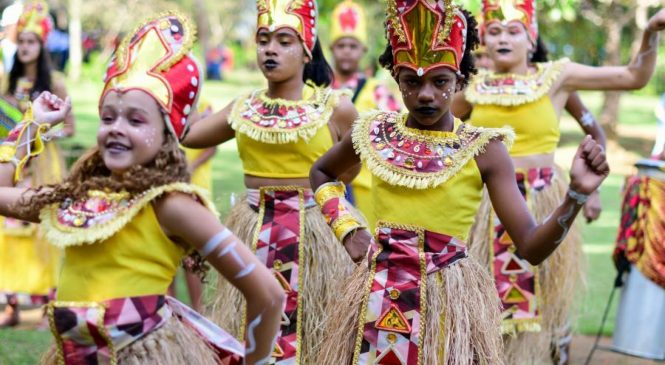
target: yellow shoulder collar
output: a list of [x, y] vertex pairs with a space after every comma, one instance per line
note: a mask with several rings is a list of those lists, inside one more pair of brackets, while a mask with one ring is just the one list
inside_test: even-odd
[[215, 207], [208, 197], [208, 191], [187, 183], [175, 183], [150, 189], [130, 200], [125, 199], [126, 194], [106, 193], [97, 191], [89, 192], [89, 198], [84, 201], [74, 202], [66, 202], [59, 205], [55, 204], [45, 208], [40, 213], [40, 220], [46, 237], [51, 244], [61, 248], [87, 244], [93, 244], [109, 238], [119, 231], [127, 224], [148, 204], [165, 193], [174, 192], [179, 192], [196, 195], [208, 209], [217, 214]]
[[537, 64], [537, 72], [527, 75], [505, 74], [498, 74], [491, 72], [484, 72], [477, 75], [473, 78], [465, 93], [466, 100], [473, 104], [484, 105], [515, 106], [522, 105], [536, 101], [548, 94], [554, 82], [558, 79], [565, 64], [571, 61], [565, 58], [557, 61]]
[[514, 134], [510, 128], [478, 128], [455, 120], [455, 132], [435, 132], [412, 129], [406, 126], [407, 114], [384, 112], [374, 112], [365, 115], [354, 124], [352, 135], [353, 142], [356, 152], [374, 175], [390, 184], [415, 189], [427, 189], [436, 187], [444, 183], [456, 174], [473, 158], [482, 153], [489, 142], [495, 139], [502, 139], [508, 146], [512, 145]]

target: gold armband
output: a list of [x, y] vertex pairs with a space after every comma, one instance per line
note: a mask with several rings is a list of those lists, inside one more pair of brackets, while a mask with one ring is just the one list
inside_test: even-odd
[[325, 218], [327, 223], [333, 230], [335, 235], [342, 244], [348, 235], [356, 230], [364, 227], [351, 213], [347, 207], [349, 204], [345, 197], [345, 186], [339, 182], [332, 182], [320, 186], [315, 193], [315, 199], [321, 210]]

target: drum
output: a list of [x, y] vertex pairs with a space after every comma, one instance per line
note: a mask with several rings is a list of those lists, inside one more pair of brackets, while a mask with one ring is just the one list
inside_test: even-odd
[[633, 265], [627, 276], [622, 292], [614, 332], [612, 349], [615, 351], [643, 358], [657, 360], [665, 360], [665, 311], [665, 289], [648, 279]]
[[656, 179], [661, 181], [665, 181], [665, 161], [649, 159], [645, 159], [638, 161], [635, 165], [638, 169], [638, 176], [648, 176]]

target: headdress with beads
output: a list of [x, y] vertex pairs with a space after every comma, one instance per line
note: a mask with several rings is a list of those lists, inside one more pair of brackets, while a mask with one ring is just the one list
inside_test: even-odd
[[340, 39], [348, 37], [355, 38], [364, 45], [367, 45], [367, 29], [366, 16], [362, 6], [350, 0], [345, 0], [337, 5], [334, 10], [331, 21], [332, 22], [331, 33], [331, 43], [335, 43]]
[[459, 72], [466, 46], [467, 23], [463, 12], [449, 0], [388, 0], [387, 18], [386, 22], [389, 41], [392, 47], [395, 72], [400, 67], [406, 67], [414, 70], [421, 76], [435, 68], [445, 67]]
[[44, 43], [53, 27], [53, 22], [49, 13], [48, 3], [39, 1], [27, 5], [23, 11], [17, 23], [17, 29], [18, 33], [27, 32], [35, 33]]
[[105, 96], [111, 91], [125, 92], [129, 90], [141, 90], [153, 97], [163, 110], [167, 127], [177, 139], [182, 139], [187, 132], [189, 115], [195, 109], [197, 98], [201, 89], [201, 71], [191, 51], [195, 38], [195, 28], [186, 16], [171, 11], [143, 21], [137, 30], [126, 36], [118, 48], [105, 76], [105, 85], [100, 101], [100, 106]]
[[505, 24], [515, 21], [522, 23], [525, 27], [532, 42], [536, 43], [538, 36], [538, 27], [536, 9], [536, 0], [483, 0], [482, 5], [482, 15], [481, 38], [488, 26], [494, 22]]
[[263, 29], [267, 29], [271, 32], [284, 28], [294, 29], [305, 46], [306, 53], [311, 57], [317, 38], [317, 17], [318, 13], [316, 0], [257, 0], [256, 4], [258, 12], [257, 31]]

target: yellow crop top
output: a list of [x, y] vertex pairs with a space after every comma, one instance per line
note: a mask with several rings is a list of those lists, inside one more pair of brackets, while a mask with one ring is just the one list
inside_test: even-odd
[[510, 151], [510, 155], [516, 157], [532, 155], [553, 153], [558, 145], [560, 138], [559, 118], [549, 97], [550, 88], [559, 76], [563, 67], [568, 60], [564, 59], [554, 62], [537, 64], [537, 71], [531, 75], [496, 74], [489, 72], [479, 75], [473, 79], [465, 94], [468, 101], [474, 105], [470, 120], [472, 125], [493, 128], [509, 125], [515, 130], [516, 140]]
[[[88, 200], [60, 206], [56, 205], [43, 209], [40, 216], [48, 240], [65, 251], [57, 295], [59, 301], [96, 302], [118, 298], [165, 294], [175, 275], [178, 265], [187, 252], [184, 248], [175, 244], [162, 231], [151, 203], [156, 198], [167, 192], [177, 191], [204, 197], [206, 192], [189, 184], [177, 183], [152, 189], [138, 197], [128, 201], [123, 194], [110, 194], [91, 191]], [[210, 209], [214, 209], [209, 201], [203, 200]]]
[[271, 99], [266, 96], [265, 91], [256, 91], [249, 95], [238, 99], [233, 106], [229, 122], [236, 132], [237, 145], [245, 174], [264, 178], [308, 178], [312, 164], [333, 146], [334, 142], [328, 123], [339, 101], [339, 96], [347, 93], [318, 87], [309, 84], [303, 89], [303, 101], [291, 101]]
[[483, 184], [475, 159], [492, 139], [503, 139], [506, 144], [512, 143], [512, 131], [504, 129], [475, 128], [456, 119], [454, 132], [432, 132], [417, 130], [406, 127], [407, 114], [377, 112], [361, 119], [354, 125], [353, 140], [357, 152], [373, 174], [374, 213], [380, 222], [417, 226], [463, 240], [467, 239], [469, 231], [480, 203]]

